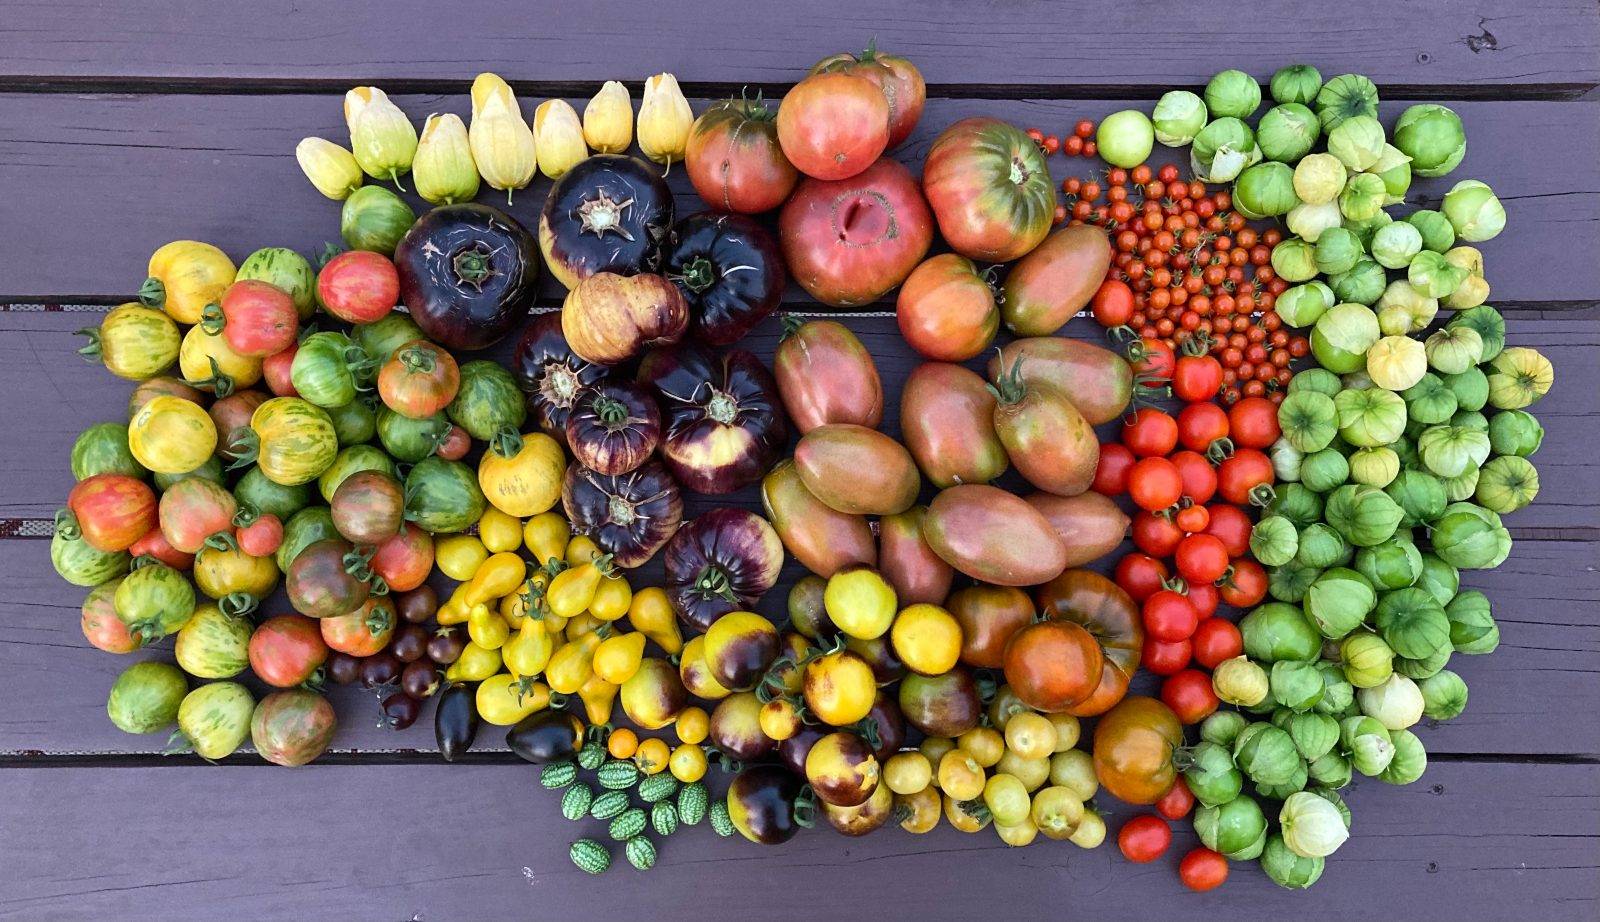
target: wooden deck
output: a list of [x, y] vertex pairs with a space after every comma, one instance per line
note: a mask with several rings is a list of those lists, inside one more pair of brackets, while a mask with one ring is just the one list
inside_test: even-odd
[[[672, 919], [809, 918], [849, 913], [887, 918], [1265, 918], [1596, 919], [1600, 911], [1600, 508], [1594, 402], [1600, 383], [1600, 13], [1593, 0], [1312, 4], [1122, 3], [702, 0], [694, 4], [540, 2], [299, 4], [286, 0], [215, 0], [208, 4], [0, 0], [0, 473], [0, 667], [8, 682], [0, 720], [0, 919], [345, 919], [616, 918], [632, 910]], [[149, 250], [175, 237], [211, 240], [238, 257], [261, 245], [285, 245], [310, 253], [337, 236], [338, 207], [317, 195], [298, 172], [291, 148], [308, 133], [343, 139], [339, 94], [354, 82], [383, 85], [417, 122], [430, 111], [465, 111], [467, 81], [486, 68], [512, 79], [524, 100], [590, 94], [598, 80], [672, 70], [702, 100], [758, 85], [775, 97], [821, 54], [858, 47], [875, 34], [881, 46], [912, 55], [931, 85], [922, 127], [897, 155], [915, 165], [944, 124], [979, 111], [1056, 131], [1236, 65], [1262, 76], [1293, 60], [1377, 79], [1389, 115], [1416, 99], [1449, 103], [1466, 120], [1470, 152], [1457, 175], [1487, 179], [1508, 205], [1508, 233], [1484, 246], [1494, 303], [1507, 312], [1512, 342], [1542, 348], [1557, 365], [1557, 387], [1538, 409], [1549, 435], [1537, 459], [1545, 487], [1534, 506], [1507, 518], [1517, 543], [1504, 567], [1467, 578], [1493, 597], [1505, 640], [1494, 656], [1457, 658], [1473, 695], [1462, 718], [1420, 731], [1433, 763], [1422, 781], [1401, 789], [1365, 780], [1351, 792], [1355, 834], [1309, 893], [1286, 893], [1245, 865], [1221, 891], [1198, 897], [1179, 888], [1172, 855], [1146, 867], [1060, 843], [1009, 851], [990, 835], [880, 833], [858, 841], [815, 830], [780, 850], [716, 838], [703, 828], [674, 835], [649, 875], [622, 868], [592, 880], [566, 862], [573, 831], [527, 767], [493, 744], [456, 767], [437, 761], [427, 718], [403, 734], [377, 730], [371, 696], [343, 690], [335, 750], [313, 767], [288, 771], [239, 754], [218, 767], [159, 754], [164, 738], [124, 736], [104, 718], [104, 692], [126, 661], [89, 648], [76, 627], [80, 595], [48, 567], [47, 522], [71, 484], [66, 452], [84, 425], [120, 416], [128, 386], [77, 361], [71, 334], [137, 287]], [[887, 312], [848, 319], [875, 353], [892, 392], [913, 361]], [[546, 184], [521, 194], [511, 212], [530, 225]], [[770, 355], [778, 325], [767, 323], [749, 345]], [[1434, 202], [1449, 184], [1422, 181], [1411, 198]], [[670, 177], [687, 208], [694, 197], [678, 170]], [[1059, 176], [1085, 161], [1051, 159]]]

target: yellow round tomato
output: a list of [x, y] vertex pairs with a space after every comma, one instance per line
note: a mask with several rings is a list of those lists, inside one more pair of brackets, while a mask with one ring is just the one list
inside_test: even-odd
[[565, 552], [565, 561], [568, 566], [574, 567], [591, 562], [602, 556], [602, 552], [596, 543], [586, 535], [572, 535], [567, 542]]
[[890, 637], [895, 654], [913, 671], [925, 675], [940, 675], [953, 669], [961, 655], [962, 633], [958, 620], [946, 610], [936, 605], [922, 603], [907, 607], [894, 619]]
[[1049, 780], [1052, 785], [1064, 788], [1070, 791], [1081, 801], [1088, 801], [1098, 792], [1099, 784], [1094, 768], [1092, 756], [1083, 750], [1072, 749], [1055, 754], [1049, 761]]
[[975, 799], [983, 793], [985, 784], [985, 774], [982, 766], [972, 755], [962, 748], [957, 748], [946, 753], [939, 762], [937, 774], [940, 789], [948, 796], [963, 801]]
[[666, 741], [658, 737], [652, 737], [641, 741], [633, 759], [637, 767], [644, 773], [648, 775], [657, 774], [667, 769], [671, 754], [670, 748]]
[[1008, 825], [996, 821], [995, 828], [998, 835], [1008, 846], [1021, 847], [1031, 844], [1036, 838], [1038, 834], [1038, 827], [1025, 815], [1019, 823]]
[[1071, 791], [1063, 787], [1049, 786], [1035, 793], [1032, 798], [1031, 817], [1033, 821], [1047, 838], [1061, 840], [1071, 836], [1084, 816], [1084, 803]]
[[1055, 744], [1053, 752], [1058, 753], [1074, 749], [1081, 736], [1081, 724], [1079, 718], [1071, 714], [1065, 712], [1045, 715], [1055, 728]]
[[521, 679], [506, 673], [499, 673], [488, 677], [480, 682], [475, 693], [476, 706], [479, 716], [489, 723], [499, 726], [510, 726], [533, 713], [549, 706], [550, 691], [544, 684], [530, 679]]
[[482, 455], [478, 470], [478, 480], [485, 496], [494, 507], [512, 516], [527, 517], [546, 512], [560, 499], [566, 464], [564, 452], [558, 443], [548, 435], [536, 432], [524, 434], [507, 444], [497, 441]]
[[220, 249], [208, 243], [179, 239], [162, 246], [152, 254], [147, 267], [148, 277], [139, 292], [141, 301], [148, 306], [161, 308], [177, 322], [188, 325], [198, 324], [207, 305], [221, 300], [222, 295], [235, 279], [236, 269], [229, 257]]
[[932, 768], [928, 758], [919, 751], [912, 750], [894, 754], [885, 764], [883, 773], [884, 781], [893, 793], [903, 795], [914, 794], [928, 787], [932, 780]]
[[1076, 830], [1067, 839], [1083, 849], [1094, 849], [1103, 843], [1107, 834], [1107, 828], [1104, 819], [1095, 811], [1091, 809], [1086, 809], [1083, 817], [1080, 821]]
[[691, 706], [683, 710], [675, 720], [675, 731], [681, 743], [690, 744], [700, 744], [707, 738], [709, 731], [709, 716], [705, 710], [696, 706]]
[[625, 683], [640, 667], [647, 640], [644, 635], [636, 632], [630, 632], [611, 636], [603, 640], [595, 650], [593, 665], [593, 671], [605, 681], [618, 685]]
[[218, 437], [214, 421], [206, 411], [194, 402], [170, 395], [159, 395], [146, 402], [129, 421], [129, 447], [136, 460], [153, 472], [169, 474], [181, 474], [194, 470], [207, 461], [216, 449]]
[[997, 773], [987, 779], [982, 791], [982, 797], [998, 826], [1015, 826], [1030, 819], [1031, 803], [1029, 793], [1023, 782], [1014, 776], [1003, 773]]
[[707, 758], [701, 746], [697, 744], [685, 743], [672, 751], [669, 761], [669, 765], [672, 775], [685, 785], [701, 780], [707, 772]]
[[[956, 747], [956, 741], [947, 737], [927, 737], [918, 745], [918, 750], [929, 762], [931, 766], [936, 766], [945, 754]], [[936, 777], [933, 783], [937, 783]]]
[[607, 739], [607, 751], [614, 759], [629, 759], [634, 755], [639, 745], [637, 734], [631, 729], [625, 727], [614, 730]]
[[804, 671], [803, 694], [806, 704], [819, 720], [833, 726], [847, 726], [867, 716], [874, 705], [877, 688], [871, 668], [861, 657], [847, 650], [823, 655], [807, 664]]
[[181, 339], [178, 327], [166, 313], [130, 302], [115, 308], [104, 317], [98, 328], [87, 328], [78, 332], [90, 337], [90, 343], [78, 351], [87, 357], [98, 357], [109, 371], [118, 376], [130, 380], [142, 381], [161, 373], [177, 360]]
[[943, 797], [944, 813], [950, 824], [959, 831], [966, 833], [974, 833], [983, 829], [992, 821], [986, 810], [976, 815], [969, 811], [966, 800], [953, 797], [946, 793]]
[[930, 785], [910, 794], [896, 794], [894, 799], [897, 815], [905, 817], [900, 821], [901, 828], [914, 834], [921, 834], [929, 832], [937, 826], [941, 815], [942, 802], [939, 792]]
[[470, 580], [488, 557], [488, 550], [478, 537], [466, 534], [454, 534], [437, 537], [435, 541], [435, 564], [439, 570], [452, 579], [462, 582]]
[[838, 628], [848, 636], [863, 639], [875, 639], [888, 631], [897, 611], [897, 600], [894, 590], [879, 572], [865, 566], [851, 566], [840, 570], [829, 577], [824, 592], [824, 607], [829, 617]]
[[492, 506], [487, 508], [478, 523], [478, 538], [489, 552], [509, 552], [518, 550], [522, 543], [522, 522], [517, 518]]
[[1008, 774], [1021, 780], [1030, 792], [1043, 786], [1050, 778], [1051, 761], [1047, 758], [1025, 759], [1008, 750], [994, 767], [996, 772]]
[[995, 765], [1005, 753], [1004, 739], [999, 732], [991, 728], [979, 726], [960, 735], [957, 741], [958, 747], [973, 757], [979, 765], [986, 768]]
[[251, 416], [251, 427], [256, 443], [256, 461], [265, 476], [276, 484], [294, 486], [315, 480], [332, 465], [338, 454], [337, 436], [330, 417], [323, 409], [297, 397], [280, 397], [266, 400]]
[[185, 381], [197, 389], [221, 395], [252, 386], [262, 379], [262, 359], [241, 355], [233, 350], [223, 335], [207, 333], [201, 326], [193, 326], [183, 337], [179, 352], [179, 369]]
[[1057, 734], [1055, 725], [1045, 716], [1032, 712], [1018, 712], [1008, 721], [1005, 728], [1005, 740], [1008, 750], [1016, 753], [1020, 758], [1029, 759], [1046, 758], [1056, 751]]

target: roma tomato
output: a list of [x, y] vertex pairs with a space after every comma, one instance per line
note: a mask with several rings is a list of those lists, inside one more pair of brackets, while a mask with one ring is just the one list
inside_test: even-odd
[[[780, 241], [786, 263], [796, 281], [815, 298], [832, 307], [853, 307], [873, 302], [903, 281], [923, 258], [932, 242], [932, 217], [908, 168], [885, 158], [837, 180], [808, 179], [803, 181], [782, 209], [779, 219]], [[858, 79], [835, 74], [811, 79]]]
[[1228, 568], [1230, 558], [1227, 550], [1220, 539], [1212, 535], [1202, 533], [1184, 536], [1176, 547], [1175, 562], [1179, 575], [1189, 583], [1210, 584], [1221, 578]]
[[1179, 439], [1184, 448], [1218, 460], [1225, 456], [1230, 445], [1227, 441], [1230, 432], [1228, 414], [1219, 405], [1209, 402], [1187, 404], [1177, 416]]
[[880, 88], [889, 106], [889, 127], [888, 146], [892, 148], [905, 140], [915, 127], [923, 111], [926, 94], [925, 81], [919, 70], [906, 57], [877, 51], [874, 42], [869, 42], [867, 49], [857, 54], [841, 53], [825, 57], [812, 67], [811, 73], [844, 72], [861, 76]]
[[1207, 507], [1209, 520], [1204, 533], [1219, 538], [1230, 558], [1240, 558], [1248, 553], [1250, 533], [1253, 526], [1249, 516], [1237, 506], [1224, 503], [1213, 503]]
[[1085, 628], [1072, 622], [1050, 620], [1027, 625], [1013, 634], [1006, 647], [1004, 659], [1004, 674], [1008, 685], [1021, 701], [1034, 709], [1047, 713], [1057, 713], [1068, 709], [1087, 698], [1099, 685], [1104, 662], [1099, 644]]
[[1187, 816], [1194, 807], [1196, 800], [1183, 777], [1179, 776], [1175, 781], [1172, 787], [1155, 805], [1157, 812], [1168, 820], [1177, 821]]
[[1138, 457], [1163, 457], [1169, 455], [1178, 443], [1178, 424], [1171, 416], [1161, 410], [1150, 407], [1142, 407], [1124, 421], [1120, 440]]
[[1169, 790], [1176, 778], [1175, 753], [1183, 744], [1183, 730], [1175, 714], [1157, 699], [1141, 696], [1130, 696], [1101, 718], [1094, 731], [1093, 758], [1097, 777], [1110, 795], [1132, 804], [1153, 804]]
[[1129, 482], [1129, 493], [1135, 504], [1145, 510], [1153, 512], [1168, 508], [1177, 502], [1182, 496], [1183, 486], [1180, 471], [1169, 459], [1158, 457], [1148, 457], [1139, 460], [1130, 471]]
[[685, 150], [685, 163], [689, 178], [700, 197], [715, 209], [750, 214], [768, 211], [782, 204], [797, 183], [800, 174], [784, 154], [777, 138], [776, 109], [766, 106], [759, 97], [753, 100], [742, 96], [714, 103], [694, 121]]
[[914, 368], [902, 386], [900, 411], [902, 440], [925, 476], [940, 488], [962, 483], [986, 483], [1000, 476], [1010, 464], [1006, 448], [995, 431], [996, 396], [978, 374], [960, 365], [928, 361]]
[[1026, 502], [1046, 517], [1068, 550], [1068, 567], [1076, 567], [1086, 565], [1108, 554], [1117, 548], [1127, 534], [1130, 522], [1128, 515], [1114, 502], [1099, 493], [1085, 492], [1069, 497], [1038, 491], [1025, 497]]
[[1124, 282], [1118, 279], [1106, 279], [1096, 292], [1091, 302], [1091, 314], [1102, 327], [1111, 328], [1125, 326], [1131, 318], [1134, 308], [1134, 296], [1131, 288]]
[[1095, 492], [1114, 497], [1127, 492], [1132, 468], [1138, 460], [1130, 449], [1120, 443], [1101, 444], [1095, 476], [1091, 487]]
[[998, 397], [993, 416], [994, 429], [1014, 466], [1034, 487], [1063, 496], [1073, 496], [1086, 490], [1092, 482], [1098, 462], [1099, 443], [1092, 427], [1063, 392], [1048, 384], [1025, 382], [1018, 366], [996, 378], [993, 390]]
[[104, 473], [95, 475], [78, 482], [69, 494], [67, 506], [77, 520], [84, 540], [93, 548], [104, 553], [113, 553], [128, 549], [158, 525], [158, 502], [152, 489], [141, 480], [124, 474]]
[[299, 615], [279, 615], [263, 621], [253, 632], [248, 645], [248, 656], [252, 670], [264, 683], [280, 688], [290, 688], [308, 680], [327, 658], [329, 651], [315, 620]]
[[[1041, 149], [1022, 131], [1001, 120], [985, 117], [964, 118], [944, 130], [929, 149], [923, 171], [923, 188], [946, 240], [956, 252], [976, 260], [999, 263], [1017, 259], [1037, 247], [1049, 232], [1057, 199]], [[1078, 281], [1097, 286], [1104, 273], [1103, 266], [1099, 274]], [[1086, 302], [1093, 288], [1083, 294]]]
[[1124, 857], [1133, 863], [1148, 863], [1161, 856], [1169, 847], [1172, 836], [1170, 826], [1159, 817], [1148, 815], [1141, 815], [1129, 820], [1118, 832], [1118, 846]]
[[1242, 634], [1235, 624], [1223, 618], [1212, 617], [1202, 620], [1191, 639], [1194, 660], [1207, 669], [1214, 669], [1222, 662], [1240, 655], [1243, 650]]
[[[1206, 351], [1190, 351], [1186, 342], [1184, 353], [1175, 359], [1171, 386], [1175, 397], [1188, 403], [1210, 403], [1217, 395], [1223, 385], [1223, 369], [1221, 363]], [[1193, 344], [1201, 341], [1192, 339]]]
[[[1188, 508], [1201, 510], [1209, 522], [1209, 513], [1202, 507], [1214, 497], [1217, 486], [1217, 478], [1215, 469], [1204, 457], [1197, 452], [1185, 449], [1172, 454], [1169, 459], [1179, 471], [1183, 495], [1195, 505]], [[1206, 524], [1201, 522], [1200, 529], [1184, 528], [1185, 531], [1202, 530]]]
[[1199, 623], [1199, 615], [1184, 595], [1168, 588], [1154, 593], [1143, 602], [1142, 615], [1144, 625], [1149, 636], [1166, 643], [1174, 643], [1186, 640], [1191, 637]]
[[1237, 447], [1263, 450], [1271, 446], [1282, 433], [1277, 419], [1277, 406], [1264, 397], [1250, 396], [1238, 401], [1228, 411], [1229, 424], [1232, 440]]
[[1028, 383], [1047, 383], [1070, 395], [1074, 404], [1092, 425], [1107, 423], [1123, 415], [1134, 395], [1134, 373], [1128, 362], [1111, 350], [1083, 341], [1055, 336], [1039, 336], [1017, 339], [1008, 343], [989, 359], [986, 371], [992, 381], [1003, 373], [1016, 368], [1019, 359], [1025, 360], [1021, 366], [1021, 376]]
[[1021, 336], [1047, 336], [1056, 332], [1089, 302], [1111, 263], [1112, 249], [1106, 233], [1095, 225], [1081, 224], [1068, 226], [1052, 234], [1015, 264], [1005, 279], [1001, 304], [1002, 318], [1008, 328]]
[[994, 290], [988, 280], [978, 272], [972, 261], [958, 254], [946, 253], [934, 256], [920, 264], [903, 283], [899, 293], [896, 308], [897, 321], [903, 337], [920, 355], [939, 361], [960, 362], [977, 356], [990, 346], [998, 329], [999, 317]]
[[1132, 519], [1131, 534], [1135, 546], [1145, 553], [1154, 557], [1162, 558], [1171, 556], [1185, 538], [1184, 533], [1168, 516], [1141, 510]]
[[1239, 448], [1218, 466], [1218, 492], [1228, 502], [1237, 505], [1253, 505], [1264, 506], [1271, 501], [1274, 472], [1269, 458], [1260, 450], [1252, 448]]
[[371, 251], [357, 250], [339, 254], [327, 263], [317, 275], [317, 300], [334, 316], [351, 323], [372, 323], [388, 315], [399, 301], [399, 275], [394, 263], [386, 256]]
[[1219, 701], [1213, 690], [1210, 675], [1198, 669], [1186, 668], [1166, 678], [1161, 687], [1161, 699], [1177, 716], [1184, 725], [1193, 725], [1209, 716], [1218, 709]]
[[777, 118], [777, 135], [784, 154], [795, 167], [810, 177], [827, 181], [851, 178], [869, 167], [886, 149], [889, 137], [889, 106], [883, 91], [869, 79], [849, 73], [834, 72], [811, 75], [799, 82], [781, 101]]
[[884, 404], [882, 383], [871, 353], [848, 327], [832, 320], [809, 320], [789, 330], [777, 347], [772, 364], [774, 379], [785, 408], [799, 435], [825, 424], [846, 422], [874, 428], [881, 422]]
[[1221, 886], [1227, 879], [1229, 870], [1226, 858], [1217, 852], [1203, 846], [1199, 846], [1186, 853], [1179, 863], [1179, 877], [1184, 886], [1196, 892], [1206, 892]]
[[1222, 600], [1237, 608], [1250, 608], [1259, 603], [1265, 596], [1268, 585], [1268, 577], [1263, 567], [1254, 560], [1239, 558], [1234, 560], [1230, 573], [1223, 578], [1220, 591]]
[[1166, 566], [1160, 559], [1139, 553], [1130, 553], [1120, 559], [1115, 570], [1115, 581], [1135, 602], [1142, 602], [1158, 591], [1164, 588], [1164, 583], [1169, 574]]
[[1000, 585], [1027, 586], [1039, 585], [1059, 575], [1066, 566], [1067, 551], [1048, 519], [1024, 500], [1000, 488], [981, 484], [960, 484], [942, 490], [931, 502], [923, 524], [924, 537], [937, 555], [955, 569], [975, 579]]
[[1192, 641], [1187, 639], [1174, 643], [1160, 641], [1150, 636], [1146, 636], [1141, 653], [1141, 661], [1144, 667], [1154, 674], [1160, 676], [1170, 676], [1187, 667], [1192, 660]]
[[232, 350], [242, 356], [263, 357], [277, 353], [294, 344], [298, 327], [299, 316], [291, 297], [280, 289], [264, 281], [247, 279], [234, 282], [216, 305], [206, 305], [200, 325], [209, 333], [223, 335]]

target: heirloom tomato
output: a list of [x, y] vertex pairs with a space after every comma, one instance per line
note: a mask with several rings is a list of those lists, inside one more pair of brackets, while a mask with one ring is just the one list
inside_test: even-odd
[[898, 326], [905, 341], [922, 356], [939, 361], [960, 362], [977, 356], [989, 347], [998, 329], [999, 317], [995, 293], [990, 281], [978, 272], [972, 261], [958, 254], [946, 253], [931, 257], [919, 265], [904, 282], [899, 293], [896, 308]]
[[427, 419], [446, 409], [455, 398], [460, 384], [460, 375], [457, 363], [446, 349], [425, 340], [415, 340], [400, 347], [382, 364], [377, 381], [378, 392], [386, 407], [411, 419]]
[[113, 553], [128, 549], [158, 525], [158, 502], [149, 485], [138, 479], [124, 474], [105, 473], [95, 475], [78, 482], [69, 493], [67, 507], [75, 518], [83, 539], [91, 547], [104, 553]]
[[1036, 601], [1041, 612], [1054, 621], [1075, 623], [1085, 629], [1094, 640], [1103, 662], [1097, 686], [1084, 698], [1067, 710], [1073, 716], [1092, 716], [1102, 713], [1120, 701], [1140, 663], [1144, 634], [1137, 607], [1127, 593], [1106, 577], [1084, 569], [1069, 569], [1037, 590]]
[[[940, 134], [929, 150], [924, 167], [922, 185], [945, 239], [958, 254], [977, 260], [1005, 263], [1032, 251], [1048, 235], [1056, 204], [1055, 192], [1042, 151], [1023, 131], [995, 118], [974, 117], [955, 122]], [[1091, 294], [1104, 276], [1104, 267], [1089, 289]]]
[[151, 471], [168, 474], [185, 474], [201, 466], [216, 450], [218, 435], [214, 420], [196, 403], [176, 396], [159, 395], [146, 402], [129, 421], [128, 444], [134, 458]]
[[852, 307], [871, 303], [901, 283], [924, 257], [932, 241], [932, 218], [913, 177], [904, 165], [885, 158], [844, 179], [828, 181], [813, 178], [803, 181], [782, 209], [779, 219], [780, 244], [792, 276], [812, 296], [833, 308]]
[[935, 553], [957, 570], [978, 580], [1000, 585], [1035, 586], [1058, 575], [1066, 567], [1067, 551], [1048, 520], [1024, 500], [1001, 488], [980, 484], [960, 484], [942, 490], [931, 503], [924, 522], [924, 536]]
[[362, 250], [340, 253], [323, 266], [317, 277], [317, 299], [329, 313], [350, 323], [370, 323], [387, 316], [400, 300], [400, 279], [394, 263], [384, 254]]
[[1171, 709], [1156, 699], [1143, 696], [1132, 696], [1125, 699], [1101, 718], [1094, 732], [1093, 757], [1097, 777], [1108, 793], [1131, 804], [1153, 804], [1169, 791], [1177, 776], [1174, 756], [1183, 743], [1182, 725]]
[[784, 154], [793, 165], [809, 177], [827, 181], [847, 179], [860, 173], [874, 162], [888, 145], [890, 108], [884, 92], [873, 81], [849, 72], [823, 72], [808, 76], [791, 89], [780, 104], [777, 119], [777, 135]]
[[751, 214], [768, 211], [782, 204], [799, 179], [799, 173], [785, 155], [777, 139], [776, 108], [765, 105], [759, 96], [753, 100], [743, 96], [715, 102], [693, 122], [684, 158], [691, 183], [704, 202], [720, 210]]
[[1073, 622], [1047, 620], [1026, 625], [1013, 634], [1006, 647], [1004, 659], [1004, 673], [1007, 683], [1018, 697], [1031, 708], [1047, 713], [1066, 711], [1088, 698], [1099, 686], [1104, 662], [1099, 645], [1087, 630]]
[[238, 280], [226, 290], [218, 304], [206, 306], [201, 324], [207, 333], [223, 335], [234, 352], [243, 356], [261, 358], [281, 351], [294, 344], [300, 318], [291, 297], [280, 289], [264, 281]]
[[994, 428], [1013, 466], [1035, 487], [1061, 496], [1071, 496], [1084, 492], [1092, 483], [1098, 462], [1099, 443], [1092, 427], [1067, 397], [1067, 393], [1050, 384], [1025, 381], [1020, 375], [1021, 357], [1013, 368], [996, 377], [993, 388], [997, 398], [993, 416]]
[[255, 675], [269, 685], [281, 688], [290, 688], [308, 680], [327, 658], [328, 649], [315, 620], [298, 615], [279, 615], [263, 621], [252, 633], [248, 646], [248, 660]]
[[870, 42], [865, 50], [857, 54], [839, 53], [821, 59], [811, 69], [812, 74], [838, 72], [856, 74], [876, 84], [884, 95], [889, 107], [889, 133], [887, 143], [891, 148], [903, 142], [916, 126], [925, 105], [926, 89], [924, 78], [916, 66], [903, 56], [881, 52], [875, 46], [875, 42]]
[[1069, 395], [1074, 404], [1090, 424], [1097, 426], [1121, 417], [1133, 398], [1135, 381], [1132, 368], [1124, 358], [1109, 350], [1084, 341], [1054, 336], [1018, 338], [1002, 347], [988, 362], [987, 373], [992, 382], [1004, 372], [1017, 369], [1025, 383], [1046, 383]]
[[181, 340], [179, 329], [171, 317], [164, 312], [134, 303], [128, 303], [115, 308], [106, 314], [98, 327], [87, 327], [77, 332], [89, 338], [89, 343], [77, 351], [89, 361], [97, 359], [112, 373], [128, 380], [143, 381], [158, 375], [171, 366], [178, 356]]
[[1018, 261], [1006, 277], [1001, 302], [1001, 313], [1006, 326], [1020, 336], [1048, 336], [1058, 330], [1092, 299], [1111, 264], [1112, 248], [1106, 233], [1094, 225], [1082, 224], [1067, 227], [1052, 234]]
[[796, 324], [786, 324], [785, 334], [777, 348], [772, 365], [777, 388], [788, 414], [800, 435], [827, 423], [849, 423], [869, 427], [877, 427], [883, 416], [883, 387], [872, 355], [849, 328], [832, 320], [810, 320]]
[[208, 243], [180, 239], [164, 245], [152, 254], [147, 267], [148, 277], [139, 290], [140, 301], [150, 307], [161, 308], [178, 323], [189, 325], [199, 324], [205, 307], [219, 299], [235, 279], [236, 267], [223, 251]]
[[924, 474], [939, 488], [964, 483], [986, 483], [1002, 475], [1009, 464], [1006, 450], [995, 430], [994, 421], [997, 400], [981, 377], [961, 365], [927, 361], [913, 369], [903, 385], [901, 400], [902, 439]]

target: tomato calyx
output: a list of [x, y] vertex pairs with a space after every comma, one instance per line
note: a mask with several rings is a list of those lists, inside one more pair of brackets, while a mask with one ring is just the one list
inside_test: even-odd
[[209, 335], [215, 336], [222, 333], [226, 325], [226, 319], [220, 304], [216, 302], [210, 302], [202, 309], [200, 325], [203, 331]]
[[580, 233], [592, 233], [603, 239], [607, 233], [613, 233], [632, 243], [634, 239], [630, 231], [624, 226], [623, 219], [625, 211], [634, 204], [634, 199], [630, 198], [620, 201], [613, 200], [606, 191], [601, 190], [596, 198], [586, 200], [575, 209], [581, 222]]
[[166, 300], [164, 283], [159, 277], [149, 276], [138, 290], [137, 297], [140, 303], [147, 307], [156, 308], [162, 307]]
[[240, 619], [247, 618], [259, 608], [259, 600], [255, 595], [245, 592], [234, 592], [224, 596], [216, 602], [219, 611], [229, 618]]
[[1214, 466], [1219, 465], [1235, 453], [1235, 446], [1231, 438], [1224, 436], [1213, 440], [1206, 446], [1205, 456]]

